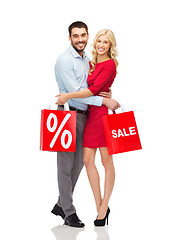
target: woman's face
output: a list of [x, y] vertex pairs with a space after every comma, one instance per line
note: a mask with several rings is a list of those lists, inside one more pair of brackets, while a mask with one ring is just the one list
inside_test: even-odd
[[100, 36], [99, 36], [96, 42], [96, 50], [98, 55], [107, 55], [108, 52], [111, 45], [109, 38], [108, 39], [107, 35], [102, 35]]

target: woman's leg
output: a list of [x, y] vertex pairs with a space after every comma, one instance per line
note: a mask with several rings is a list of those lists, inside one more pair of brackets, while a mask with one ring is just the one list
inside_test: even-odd
[[86, 169], [88, 177], [92, 190], [95, 200], [97, 208], [97, 210], [98, 212], [101, 204], [101, 202], [102, 200], [100, 186], [100, 180], [99, 175], [97, 169], [95, 165], [95, 161], [96, 149], [94, 148], [88, 148], [84, 147], [84, 162]]
[[98, 214], [98, 219], [102, 219], [105, 217], [107, 210], [110, 197], [111, 196], [114, 185], [115, 177], [115, 171], [113, 163], [113, 159], [111, 155], [108, 154], [107, 146], [99, 149], [100, 151], [102, 163], [105, 169], [105, 179], [104, 192], [104, 196], [102, 200], [102, 201]]

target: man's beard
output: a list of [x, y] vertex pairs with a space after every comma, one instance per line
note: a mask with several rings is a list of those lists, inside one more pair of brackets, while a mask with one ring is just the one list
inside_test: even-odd
[[84, 50], [85, 49], [80, 50], [74, 46], [72, 47], [79, 53], [83, 52]]
[[[79, 42], [76, 44], [72, 43], [73, 48], [79, 53], [83, 52], [87, 44], [86, 42]], [[83, 43], [84, 45], [83, 49], [78, 49], [76, 45], [80, 43]]]

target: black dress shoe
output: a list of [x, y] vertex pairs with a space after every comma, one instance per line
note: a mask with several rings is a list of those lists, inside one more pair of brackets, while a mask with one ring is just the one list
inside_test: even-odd
[[65, 220], [68, 225], [69, 226], [74, 227], [81, 228], [85, 226], [83, 222], [82, 224], [82, 222], [78, 217], [76, 214], [76, 213], [73, 214], [67, 217], [65, 217]]
[[64, 225], [68, 225], [68, 223], [65, 219], [64, 224]]
[[60, 216], [64, 219], [65, 219], [65, 214], [62, 208], [60, 207], [56, 204], [52, 210], [51, 212], [57, 216], [59, 215]]

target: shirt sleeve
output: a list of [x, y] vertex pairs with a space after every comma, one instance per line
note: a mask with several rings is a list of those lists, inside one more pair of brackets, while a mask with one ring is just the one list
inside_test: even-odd
[[[64, 61], [63, 59], [59, 58], [56, 63], [55, 68], [55, 72], [56, 80], [58, 84], [61, 93], [62, 92], [75, 92], [79, 91], [83, 89], [77, 81], [73, 70], [73, 66], [71, 62], [69, 61]], [[102, 105], [103, 98], [99, 96], [91, 96], [93, 97], [83, 98], [75, 98], [75, 101], [80, 102], [86, 104], [100, 106]]]
[[103, 69], [99, 75], [97, 77], [92, 85], [88, 88], [93, 94], [93, 95], [97, 95], [109, 81], [115, 77], [116, 73], [116, 67], [114, 62], [112, 61], [111, 61], [106, 65], [105, 65]]

